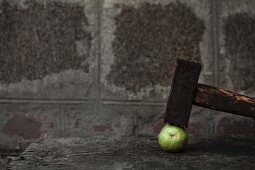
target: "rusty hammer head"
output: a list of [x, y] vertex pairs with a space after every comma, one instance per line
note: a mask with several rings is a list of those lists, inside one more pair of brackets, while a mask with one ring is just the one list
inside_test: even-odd
[[164, 120], [165, 123], [167, 123], [178, 126], [183, 127], [188, 127], [188, 123], [190, 116], [193, 100], [195, 94], [199, 76], [201, 68], [201, 64], [187, 61], [179, 59], [178, 61], [177, 59], [177, 67], [175, 68], [175, 72], [173, 78], [171, 88], [168, 99], [165, 113], [166, 113]]

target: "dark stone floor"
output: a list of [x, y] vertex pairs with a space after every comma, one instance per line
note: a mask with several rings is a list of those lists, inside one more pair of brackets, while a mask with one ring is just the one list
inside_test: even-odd
[[24, 151], [23, 148], [20, 148], [12, 149], [7, 146], [0, 145], [0, 170], [6, 170], [7, 167], [11, 161], [17, 159], [20, 154]]
[[108, 139], [100, 137], [88, 138], [84, 139], [74, 138], [50, 139], [36, 143], [31, 144], [20, 156], [17, 160], [13, 161], [8, 168], [13, 170], [42, 169], [47, 169], [51, 170], [60, 169], [110, 169], [173, 169], [240, 169], [255, 169], [255, 137], [249, 136], [242, 137], [232, 136], [224, 137], [216, 137], [212, 139], [191, 139], [185, 151], [180, 153], [169, 153], [163, 152], [157, 143], [157, 139], [143, 137], [136, 138], [138, 137], [115, 139]]

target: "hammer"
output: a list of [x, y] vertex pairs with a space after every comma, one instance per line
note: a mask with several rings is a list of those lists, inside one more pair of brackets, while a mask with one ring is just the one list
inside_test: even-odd
[[255, 99], [250, 97], [238, 94], [234, 92], [228, 91], [220, 88], [214, 87], [208, 85], [198, 84], [198, 80], [201, 69], [201, 64], [178, 59], [177, 64], [172, 82], [171, 90], [170, 90], [166, 108], [164, 122], [169, 124], [186, 128], [188, 127], [188, 123], [192, 107], [193, 104], [198, 106], [220, 111], [226, 112], [243, 116], [255, 118]]

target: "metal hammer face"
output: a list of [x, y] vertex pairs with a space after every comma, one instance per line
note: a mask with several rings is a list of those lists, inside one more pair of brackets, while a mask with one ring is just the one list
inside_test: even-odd
[[188, 124], [192, 107], [193, 99], [194, 98], [198, 80], [200, 73], [201, 68], [201, 64], [197, 63], [194, 63], [183, 60], [177, 60], [177, 66], [175, 69], [174, 78], [173, 76], [172, 84], [168, 99], [165, 114], [166, 112], [166, 115], [163, 122], [182, 127], [188, 127]]
[[197, 84], [201, 68], [200, 64], [187, 61], [183, 60], [177, 60], [177, 65], [173, 79], [171, 88], [168, 99], [165, 113], [166, 113], [164, 120], [166, 124], [167, 123], [178, 126], [183, 127], [188, 127], [188, 123], [190, 116], [192, 104], [211, 109], [249, 117], [255, 118], [255, 99], [250, 97], [238, 94], [234, 92], [229, 91], [219, 88], [201, 84]]

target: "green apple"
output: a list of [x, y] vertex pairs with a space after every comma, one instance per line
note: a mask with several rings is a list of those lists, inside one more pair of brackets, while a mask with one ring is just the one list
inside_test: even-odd
[[177, 126], [169, 125], [171, 124], [166, 124], [162, 129], [158, 137], [159, 143], [163, 150], [171, 152], [178, 152], [183, 150], [186, 145], [188, 141], [188, 135], [185, 129]]

